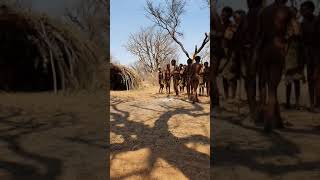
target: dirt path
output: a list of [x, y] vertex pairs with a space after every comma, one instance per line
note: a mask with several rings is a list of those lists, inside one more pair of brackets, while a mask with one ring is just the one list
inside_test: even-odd
[[110, 169], [112, 179], [164, 179], [168, 180], [172, 179], [176, 180], [183, 179], [209, 179], [210, 149], [210, 136], [209, 109], [208, 98], [204, 97], [200, 99], [202, 103], [198, 104], [192, 104], [186, 101], [186, 96], [175, 98], [172, 94], [169, 98], [165, 95], [156, 94], [157, 90], [154, 86], [136, 91], [111, 92], [111, 129], [110, 138], [111, 142]]
[[[238, 106], [234, 103], [226, 103], [222, 106], [226, 109], [214, 116], [211, 126], [212, 140], [212, 144], [214, 163], [211, 170], [211, 179], [218, 180], [222, 179], [225, 180], [271, 180], [275, 179], [280, 180], [295, 180], [306, 179], [315, 180], [320, 179], [320, 114], [311, 113], [305, 110], [298, 111], [296, 110], [285, 110], [283, 107], [281, 111], [283, 118], [293, 125], [283, 130], [277, 130], [271, 135], [263, 134], [263, 127], [255, 127], [252, 122], [248, 119], [248, 109], [245, 101]], [[306, 87], [301, 87], [303, 88], [301, 101], [303, 105], [308, 106]], [[284, 103], [284, 87], [283, 84], [279, 87], [280, 102]]]
[[0, 94], [0, 179], [21, 180], [85, 180], [93, 179], [98, 180], [105, 180], [106, 176], [106, 161], [100, 160], [106, 153], [105, 129], [102, 124], [105, 118], [105, 94], [102, 92], [96, 94], [88, 95], [56, 96], [50, 93]]

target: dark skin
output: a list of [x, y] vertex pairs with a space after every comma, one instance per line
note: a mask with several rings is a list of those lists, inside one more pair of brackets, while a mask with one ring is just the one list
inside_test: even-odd
[[208, 62], [205, 62], [204, 65], [204, 69], [203, 73], [204, 79], [204, 83], [206, 90], [207, 96], [209, 96], [209, 82], [210, 68]]
[[[318, 50], [316, 46], [317, 42], [316, 42], [314, 37], [318, 35], [315, 31], [314, 26], [316, 19], [316, 18], [313, 13], [314, 9], [311, 8], [302, 4], [300, 10], [300, 12], [303, 17], [303, 21], [301, 24], [302, 37], [302, 41], [304, 46], [303, 52], [304, 58], [304, 64], [306, 64], [307, 68], [307, 74], [308, 86], [310, 102], [310, 110], [313, 111], [316, 105], [315, 97], [316, 91], [317, 93], [316, 86], [316, 67], [317, 67], [315, 62], [317, 61], [317, 57], [319, 57], [319, 55]], [[320, 102], [320, 97], [319, 100]]]
[[165, 82], [166, 88], [166, 93], [169, 94], [170, 94], [170, 89], [171, 77], [170, 64], [167, 64], [167, 67], [165, 73], [165, 80], [166, 84]]
[[[315, 65], [315, 75], [314, 73], [315, 80], [315, 92], [316, 103], [315, 107], [317, 108], [317, 112], [320, 112], [319, 110], [320, 108], [320, 64], [319, 59]], [[319, 42], [320, 40], [320, 17], [318, 14], [318, 17], [316, 19], [315, 31], [317, 42]], [[320, 57], [319, 52], [320, 52], [320, 48], [319, 43], [317, 43], [316, 47], [318, 54], [317, 52], [318, 57]]]
[[200, 75], [202, 68], [202, 64], [200, 62], [200, 57], [197, 56], [195, 59], [196, 61], [193, 65], [192, 63], [191, 70], [192, 77], [191, 80], [191, 95], [193, 96], [192, 99], [193, 103], [198, 102], [199, 102], [197, 91], [200, 81]]
[[258, 29], [259, 25], [259, 18], [262, 7], [262, 0], [247, 0], [247, 4], [249, 9], [247, 13], [243, 18], [239, 25], [235, 34], [234, 42], [231, 44], [235, 45], [233, 47], [236, 52], [236, 56], [240, 65], [244, 68], [244, 72], [241, 74], [245, 81], [245, 88], [247, 96], [247, 101], [248, 101], [251, 119], [258, 123], [260, 119], [258, 115], [258, 105], [256, 101], [256, 87], [257, 65], [257, 58], [256, 54], [257, 51], [255, 47], [259, 47], [258, 43], [259, 43]]
[[[259, 58], [259, 64], [260, 68], [259, 70], [260, 94], [262, 106], [262, 111], [261, 111], [264, 122], [264, 130], [269, 133], [274, 128], [283, 128], [283, 122], [280, 115], [280, 107], [278, 102], [277, 91], [278, 86], [281, 80], [282, 72], [284, 66], [286, 50], [286, 43], [285, 39], [288, 25], [290, 21], [293, 17], [289, 8], [285, 6], [286, 0], [280, 1], [275, 1], [275, 2], [263, 10], [261, 17], [260, 27], [259, 32], [262, 38], [262, 42], [260, 47]], [[268, 99], [266, 99], [266, 95], [268, 92]]]
[[219, 94], [217, 82], [217, 78], [219, 73], [219, 68], [222, 57], [223, 59], [226, 55], [224, 49], [228, 44], [224, 39], [224, 34], [226, 29], [230, 23], [230, 17], [232, 16], [232, 12], [229, 12], [225, 10], [222, 10], [222, 12], [219, 18], [211, 18], [211, 28], [215, 33], [215, 35], [211, 36], [211, 41], [217, 42], [212, 46], [210, 52], [216, 52], [212, 54], [213, 58], [211, 58], [210, 62], [211, 66], [210, 73], [210, 85], [211, 89], [210, 94], [210, 106], [211, 108], [218, 107], [220, 103], [219, 100]]
[[241, 56], [243, 52], [241, 51], [241, 47], [239, 39], [241, 38], [241, 30], [245, 16], [245, 13], [242, 11], [236, 11], [233, 16], [233, 18], [235, 22], [235, 28], [236, 28], [233, 39], [232, 40], [231, 52], [233, 52], [235, 56], [233, 60], [234, 62], [234, 64], [232, 68], [232, 72], [237, 76], [234, 79], [230, 80], [229, 85], [230, 83], [231, 89], [231, 94], [233, 99], [237, 98], [236, 97], [236, 92], [238, 83], [237, 82], [240, 77], [241, 69]]
[[159, 92], [159, 93], [163, 93], [164, 85], [163, 84], [164, 76], [162, 71], [160, 67], [158, 70], [158, 71], [159, 87], [160, 85]]
[[176, 65], [176, 61], [174, 60], [172, 60], [171, 63], [172, 67], [173, 65], [173, 70], [171, 74], [171, 75], [173, 78], [174, 92], [175, 90], [176, 96], [179, 96], [179, 91], [178, 87], [179, 83], [180, 71], [179, 67]]
[[[184, 68], [183, 64], [181, 64], [179, 65], [180, 73], [180, 80], [183, 81], [184, 81], [183, 73], [184, 69]], [[183, 92], [184, 90], [184, 82], [180, 83], [180, 92]]]
[[191, 83], [192, 69], [191, 71], [192, 67], [192, 60], [190, 59], [188, 60], [187, 61], [188, 65], [187, 65], [185, 70], [184, 72], [186, 79], [186, 86], [188, 98], [190, 98], [191, 92]]
[[[296, 107], [298, 109], [299, 109], [300, 91], [300, 80], [293, 80], [292, 82], [288, 82], [288, 84], [286, 84], [286, 108], [289, 109], [291, 108], [291, 102], [290, 104], [291, 98], [292, 86], [294, 86], [295, 95]], [[301, 63], [301, 59], [304, 59], [300, 57], [301, 52], [301, 48], [300, 47], [297, 49], [298, 57], [298, 63], [300, 63], [300, 65], [298, 65], [298, 68], [290, 70], [287, 72], [286, 72], [288, 76], [292, 75], [295, 73], [301, 73], [303, 70], [303, 64]], [[296, 33], [293, 29], [295, 27], [290, 27], [292, 28], [292, 32], [288, 40], [288, 43], [292, 43], [296, 42], [300, 44], [301, 42], [300, 33], [299, 28]], [[295, 18], [296, 17], [297, 19], [297, 11], [296, 9], [292, 9]]]

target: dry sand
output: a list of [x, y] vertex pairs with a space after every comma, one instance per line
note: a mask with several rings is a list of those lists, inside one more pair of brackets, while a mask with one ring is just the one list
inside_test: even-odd
[[[269, 135], [262, 133], [263, 128], [254, 126], [247, 117], [248, 113], [246, 102], [236, 103], [230, 103], [223, 101], [225, 110], [216, 114], [211, 123], [212, 142], [211, 147], [213, 151], [214, 162], [211, 166], [211, 179], [218, 180], [297, 180], [305, 179], [314, 180], [320, 179], [320, 114], [310, 113], [305, 109], [300, 111], [296, 110], [286, 110], [282, 108], [282, 117], [292, 125], [283, 130], [277, 130], [273, 133]], [[302, 93], [301, 102], [306, 108], [309, 105], [307, 88], [304, 84]], [[280, 83], [279, 94], [280, 102], [284, 103], [284, 83]]]
[[93, 94], [82, 94], [61, 96], [57, 96], [50, 93], [32, 93], [0, 94], [0, 180], [91, 180], [106, 180], [106, 160], [102, 159], [106, 153], [107, 143], [105, 139], [105, 128], [102, 123], [106, 121], [106, 108], [105, 94], [104, 92]]
[[195, 179], [200, 180], [205, 179], [209, 179], [210, 149], [210, 141], [209, 106], [207, 97], [200, 97], [201, 103], [197, 104], [193, 104], [187, 101], [185, 95], [177, 98], [172, 94], [168, 97], [164, 94], [157, 94], [157, 87], [148, 87], [140, 90], [117, 92], [111, 92], [111, 126], [110, 139], [111, 143], [110, 166], [111, 179], [128, 179], [132, 180], [139, 179], [160, 179], [171, 180]]

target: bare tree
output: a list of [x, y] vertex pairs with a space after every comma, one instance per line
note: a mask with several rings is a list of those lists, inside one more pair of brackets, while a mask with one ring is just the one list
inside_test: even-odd
[[81, 30], [87, 34], [89, 39], [101, 45], [106, 46], [106, 45], [108, 41], [107, 37], [107, 33], [109, 28], [108, 16], [109, 14], [107, 6], [108, 6], [107, 1], [109, 0], [79, 0], [75, 6], [74, 5], [72, 9], [67, 8], [65, 12], [65, 17], [70, 21], [80, 28]]
[[[185, 48], [183, 44], [179, 39], [179, 37], [183, 36], [183, 33], [179, 31], [179, 27], [181, 23], [181, 19], [183, 14], [185, 11], [186, 1], [184, 0], [165, 0], [165, 3], [156, 5], [155, 6], [154, 1], [148, 0], [147, 1], [146, 10], [148, 15], [146, 16], [155, 23], [155, 25], [156, 25], [167, 32], [170, 36], [180, 47], [184, 53], [187, 57], [188, 58], [190, 58], [189, 54]], [[201, 52], [201, 51], [209, 41], [209, 37], [208, 33], [205, 33], [205, 37], [202, 43], [199, 48], [197, 46], [195, 47], [194, 56]]]
[[176, 59], [178, 57], [177, 52], [177, 48], [171, 38], [161, 30], [157, 30], [153, 27], [146, 28], [141, 28], [139, 32], [130, 35], [128, 41], [126, 45], [127, 50], [137, 57], [140, 63], [147, 72], [152, 73], [156, 72], [158, 68], [163, 66], [167, 63], [172, 59]]

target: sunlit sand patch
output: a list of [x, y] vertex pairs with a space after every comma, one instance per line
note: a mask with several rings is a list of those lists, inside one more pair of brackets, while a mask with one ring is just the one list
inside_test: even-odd
[[124, 177], [127, 175], [134, 176], [138, 176], [140, 175], [135, 173], [136, 172], [142, 172], [141, 173], [140, 177], [146, 175], [142, 173], [143, 172], [148, 170], [149, 168], [149, 158], [151, 153], [149, 149], [148, 148], [144, 148], [136, 151], [133, 151], [121, 153], [116, 155], [110, 163], [110, 175], [111, 179], [114, 178]]
[[163, 159], [162, 158], [158, 158], [151, 173], [150, 174], [150, 179], [154, 179], [161, 180], [159, 179], [174, 180], [184, 180], [188, 179], [182, 172], [173, 166], [171, 165]]
[[122, 135], [118, 135], [113, 132], [110, 132], [110, 144], [119, 143], [123, 143], [124, 141], [124, 139]]
[[156, 121], [160, 119], [159, 118], [163, 112], [159, 112], [148, 110], [141, 109], [137, 108], [134, 108], [131, 113], [129, 118], [128, 119], [129, 121], [141, 123], [146, 126], [150, 128], [153, 128], [155, 124]]
[[202, 153], [206, 154], [210, 156], [210, 144], [206, 144], [196, 143], [190, 142], [192, 143], [186, 143], [186, 146], [189, 148]]
[[117, 124], [114, 126], [121, 127], [125, 127], [125, 124], [121, 123], [122, 124]]
[[187, 137], [191, 135], [200, 135], [205, 136], [209, 138], [210, 136], [209, 131], [210, 133], [209, 117], [207, 118], [195, 118], [189, 115], [183, 114], [179, 115], [176, 115], [172, 117], [168, 123], [169, 129], [170, 132], [175, 136], [179, 138]]
[[138, 136], [137, 138], [137, 135], [130, 135], [130, 136], [133, 140], [137, 140]]

